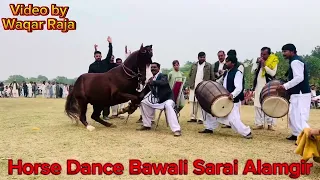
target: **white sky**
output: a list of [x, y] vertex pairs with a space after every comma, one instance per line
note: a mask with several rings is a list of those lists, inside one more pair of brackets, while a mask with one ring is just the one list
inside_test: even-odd
[[[266, 1], [256, 0], [165, 0], [158, 1], [152, 0], [62, 0], [41, 1], [37, 0], [0, 0], [0, 18], [13, 17], [9, 7], [9, 3], [34, 3], [34, 5], [48, 5], [55, 3], [59, 5], [66, 5], [70, 7], [67, 17], [77, 22], [77, 30], [64, 34], [60, 32], [45, 31], [29, 33], [22, 31], [4, 31], [1, 23], [0, 34], [0, 79], [6, 79], [9, 75], [18, 74], [28, 77], [44, 75], [51, 79], [59, 75], [73, 78], [87, 72], [89, 64], [93, 62], [93, 45], [97, 43], [104, 57], [108, 50], [107, 36], [112, 36], [115, 56], [124, 58], [124, 46], [127, 45], [133, 51], [140, 47], [141, 43], [145, 45], [152, 44], [154, 48], [154, 59], [164, 67], [170, 68], [172, 60], [177, 59], [182, 63], [189, 61], [196, 61], [198, 52], [203, 51], [207, 53], [207, 61], [212, 63], [217, 60], [216, 53], [220, 50], [236, 49], [240, 60], [259, 57], [261, 47], [268, 46], [274, 51], [279, 51], [285, 43], [295, 43], [299, 54], [309, 53], [315, 46], [320, 45], [320, 14], [319, 10], [320, 0], [270, 0]], [[21, 19], [40, 20], [48, 17], [17, 17]]]

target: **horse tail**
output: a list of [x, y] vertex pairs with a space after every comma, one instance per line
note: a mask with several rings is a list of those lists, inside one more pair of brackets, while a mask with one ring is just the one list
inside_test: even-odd
[[74, 93], [76, 91], [75, 87], [77, 87], [76, 84], [82, 82], [77, 81], [81, 78], [77, 78], [79, 79], [75, 82], [74, 87], [70, 93], [68, 95], [66, 101], [65, 108], [65, 112], [69, 118], [73, 119], [77, 121], [80, 115], [80, 111], [77, 100]]

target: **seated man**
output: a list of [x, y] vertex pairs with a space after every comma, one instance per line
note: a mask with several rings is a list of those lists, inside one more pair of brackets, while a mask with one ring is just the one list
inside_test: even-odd
[[151, 90], [141, 102], [140, 107], [142, 118], [143, 123], [142, 127], [136, 130], [151, 130], [152, 121], [154, 117], [156, 109], [165, 109], [165, 111], [168, 123], [171, 129], [174, 133], [174, 136], [181, 136], [181, 132], [176, 113], [174, 109], [176, 103], [172, 100], [173, 98], [173, 93], [170, 87], [169, 82], [166, 75], [159, 73], [160, 67], [160, 63], [153, 62], [151, 65], [151, 70], [153, 77], [149, 80], [148, 84]]

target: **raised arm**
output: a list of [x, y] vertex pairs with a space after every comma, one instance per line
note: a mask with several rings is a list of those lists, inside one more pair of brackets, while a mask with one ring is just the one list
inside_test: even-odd
[[103, 60], [106, 60], [108, 64], [109, 63], [110, 63], [111, 58], [113, 54], [112, 40], [110, 36], [108, 36], [107, 40], [109, 44], [109, 50], [107, 55], [105, 59]]
[[98, 51], [97, 47], [99, 46], [96, 44], [94, 46], [94, 52]]

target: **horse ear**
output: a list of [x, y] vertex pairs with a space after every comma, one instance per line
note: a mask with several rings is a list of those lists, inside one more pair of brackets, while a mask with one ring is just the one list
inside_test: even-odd
[[142, 42], [140, 49], [141, 50], [143, 50], [143, 44]]

